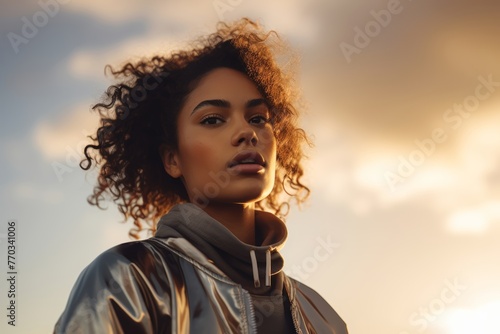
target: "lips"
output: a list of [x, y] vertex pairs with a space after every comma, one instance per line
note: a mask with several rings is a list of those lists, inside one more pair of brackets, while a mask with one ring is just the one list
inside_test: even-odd
[[254, 165], [259, 165], [263, 167], [265, 167], [266, 164], [261, 154], [256, 151], [241, 151], [232, 158], [227, 164], [228, 168], [231, 168], [238, 165], [243, 165], [247, 164]]

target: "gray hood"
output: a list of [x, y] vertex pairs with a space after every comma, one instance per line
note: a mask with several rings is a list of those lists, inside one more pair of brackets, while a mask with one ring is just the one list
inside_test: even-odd
[[253, 294], [269, 294], [271, 290], [282, 291], [282, 271], [285, 262], [279, 252], [287, 239], [287, 232], [285, 224], [273, 214], [262, 211], [256, 211], [255, 215], [256, 237], [256, 245], [247, 244], [241, 241], [228, 229], [195, 204], [187, 203], [176, 205], [164, 216], [159, 221], [155, 237], [166, 238], [185, 238], [204, 254], [232, 280], [239, 283]]

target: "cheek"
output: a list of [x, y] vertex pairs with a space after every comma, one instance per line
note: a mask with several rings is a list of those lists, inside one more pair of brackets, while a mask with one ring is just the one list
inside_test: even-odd
[[276, 146], [276, 140], [273, 129], [269, 126], [267, 126], [259, 131], [258, 135], [261, 142], [264, 146], [267, 146], [271, 147], [272, 145]]
[[213, 149], [213, 145], [208, 145], [206, 141], [196, 140], [192, 140], [185, 143], [181, 149], [182, 155], [182, 160], [184, 168], [190, 169], [192, 168], [198, 170], [203, 166], [210, 167], [212, 162], [214, 158], [215, 153]]
[[265, 148], [268, 153], [268, 154], [272, 155], [274, 160], [275, 160], [276, 156], [277, 146], [276, 139], [272, 130], [273, 129], [265, 129], [260, 133], [260, 137], [262, 144]]

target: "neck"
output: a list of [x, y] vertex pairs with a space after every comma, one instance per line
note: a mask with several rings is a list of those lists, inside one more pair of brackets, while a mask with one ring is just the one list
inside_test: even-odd
[[205, 212], [225, 226], [228, 229], [241, 241], [251, 245], [255, 245], [255, 208], [253, 203], [247, 204], [211, 203], [202, 208]]

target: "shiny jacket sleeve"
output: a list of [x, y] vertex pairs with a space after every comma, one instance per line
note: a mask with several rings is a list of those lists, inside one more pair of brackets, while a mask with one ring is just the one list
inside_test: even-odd
[[[302, 323], [304, 324], [305, 328], [314, 328], [314, 333], [323, 333], [348, 334], [348, 330], [346, 324], [333, 308], [314, 290], [306, 285], [299, 282], [293, 279], [290, 279], [296, 288], [296, 293], [295, 297], [301, 310]], [[303, 332], [309, 332], [304, 329]], [[307, 314], [307, 316], [302, 316], [302, 315]]]
[[74, 286], [65, 309], [55, 326], [54, 333], [77, 333], [81, 334], [112, 333], [171, 333], [171, 328], [169, 284], [164, 274], [154, 264], [158, 256], [148, 244], [136, 242], [130, 242], [115, 247], [101, 254], [87, 267], [83, 270]]

